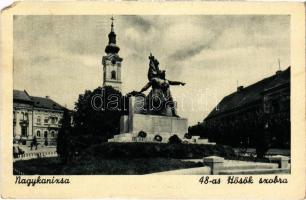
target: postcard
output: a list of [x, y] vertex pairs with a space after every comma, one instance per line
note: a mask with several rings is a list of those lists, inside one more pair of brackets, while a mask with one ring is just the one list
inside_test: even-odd
[[305, 11], [303, 3], [188, 2], [18, 2], [3, 10], [1, 16], [2, 45], [1, 90], [1, 192], [2, 198], [111, 198], [246, 199], [302, 199], [305, 194]]

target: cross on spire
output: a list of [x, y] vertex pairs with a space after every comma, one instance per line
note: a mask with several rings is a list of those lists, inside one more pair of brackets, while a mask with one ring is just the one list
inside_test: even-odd
[[113, 22], [115, 19], [113, 16], [113, 14], [111, 18], [110, 18], [112, 22], [111, 23], [111, 32], [114, 32], [113, 25], [114, 27]]
[[114, 31], [114, 25], [113, 21], [115, 20], [114, 16], [112, 15], [110, 19], [111, 21], [111, 31], [108, 35], [109, 41], [107, 46], [105, 50], [106, 53], [118, 53], [120, 49], [116, 44], [116, 35]]

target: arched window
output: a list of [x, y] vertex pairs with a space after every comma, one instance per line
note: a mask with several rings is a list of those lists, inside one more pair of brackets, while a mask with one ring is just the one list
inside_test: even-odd
[[111, 79], [116, 79], [116, 71], [112, 70], [114, 71], [111, 71]]
[[44, 137], [47, 138], [48, 136], [48, 131], [44, 131]]
[[41, 135], [39, 130], [37, 130], [36, 135], [38, 137], [42, 136]]

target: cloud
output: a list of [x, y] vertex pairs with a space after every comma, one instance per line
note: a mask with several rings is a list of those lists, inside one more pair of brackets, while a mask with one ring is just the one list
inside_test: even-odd
[[184, 60], [187, 58], [188, 58], [192, 57], [196, 55], [200, 52], [205, 48], [207, 48], [210, 46], [206, 45], [197, 45], [199, 46], [194, 46], [187, 49], [182, 49], [178, 50], [169, 56], [169, 58], [170, 58], [177, 61]]
[[[120, 48], [119, 55], [124, 59], [122, 65], [123, 93], [139, 89], [147, 82], [148, 56], [151, 51], [160, 61], [161, 68], [167, 70], [167, 77], [171, 80], [180, 80], [188, 83], [183, 87], [172, 87], [173, 98], [178, 101], [180, 115], [189, 119], [189, 123], [193, 124], [202, 120], [223, 97], [236, 90], [236, 81], [244, 85], [248, 85], [274, 73], [277, 69], [277, 59], [280, 58], [283, 68], [290, 65], [290, 16], [225, 16], [191, 15], [189, 16], [115, 16], [115, 31], [117, 35], [117, 42]], [[65, 16], [48, 15], [44, 16], [14, 16], [14, 89], [27, 89], [30, 94], [38, 96], [50, 96], [61, 104], [73, 108], [79, 94], [86, 89], [94, 89], [102, 84], [102, 72], [101, 59], [108, 41], [108, 34], [110, 30], [110, 16]], [[204, 90], [209, 92], [204, 94], [206, 100], [197, 100]]]
[[125, 23], [126, 22], [131, 26], [129, 27], [133, 27], [139, 29], [144, 32], [148, 32], [152, 27], [152, 23], [148, 20], [141, 16], [134, 15], [130, 16], [124, 16]]

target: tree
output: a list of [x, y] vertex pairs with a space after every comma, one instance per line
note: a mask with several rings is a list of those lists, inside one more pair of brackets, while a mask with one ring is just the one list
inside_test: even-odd
[[63, 118], [61, 120], [61, 127], [59, 130], [57, 138], [57, 152], [59, 157], [65, 165], [70, 159], [69, 158], [71, 154], [71, 134], [72, 130], [71, 123], [71, 118], [70, 111], [67, 109], [65, 109], [63, 114]]
[[124, 111], [123, 100], [121, 93], [110, 86], [106, 86], [104, 87], [99, 87], [92, 91], [86, 90], [84, 94], [79, 95], [78, 101], [75, 104], [74, 125], [75, 123], [74, 132], [74, 137], [77, 143], [84, 146], [88, 146], [94, 144], [96, 144], [107, 141], [107, 139], [112, 138], [114, 134], [119, 134], [120, 118]]

